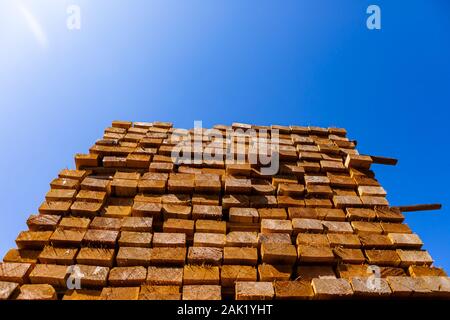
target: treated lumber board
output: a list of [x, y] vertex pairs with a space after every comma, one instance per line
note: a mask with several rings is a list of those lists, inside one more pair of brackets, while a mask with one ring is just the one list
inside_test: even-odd
[[291, 220], [268, 219], [262, 219], [261, 222], [261, 233], [283, 233], [292, 234], [293, 229]]
[[430, 265], [433, 263], [433, 259], [427, 251], [413, 250], [407, 250], [397, 249], [396, 251], [399, 257], [400, 262], [400, 266], [404, 267], [408, 267], [411, 265]]
[[78, 192], [74, 189], [50, 189], [47, 193], [45, 197], [46, 201], [70, 201], [74, 200], [77, 193]]
[[193, 220], [202, 219], [207, 219], [218, 220], [222, 219], [222, 206], [202, 205], [193, 205], [192, 210], [192, 218]]
[[297, 281], [277, 281], [274, 283], [275, 299], [280, 300], [306, 300], [314, 298], [314, 293], [310, 281], [299, 280]]
[[314, 219], [298, 218], [297, 218], [292, 219], [293, 234], [296, 235], [299, 233], [305, 232], [312, 233], [322, 233], [323, 231], [323, 225], [321, 221], [321, 220]]
[[78, 248], [58, 248], [51, 246], [45, 246], [41, 253], [40, 253], [38, 258], [40, 263], [49, 264], [72, 265], [75, 263], [75, 258], [78, 252]]
[[151, 265], [155, 265], [180, 266], [185, 264], [186, 258], [186, 248], [178, 247], [159, 247], [155, 248], [148, 249], [150, 250], [150, 255], [149, 259]]
[[0, 264], [0, 281], [14, 282], [16, 283], [23, 284], [28, 282], [30, 273], [33, 269], [33, 265], [29, 263], [22, 263], [4, 262]]
[[193, 245], [196, 246], [207, 247], [211, 247], [224, 248], [226, 244], [226, 236], [225, 234], [213, 233], [205, 233], [197, 232], [194, 234]]
[[231, 222], [244, 223], [257, 223], [259, 220], [259, 214], [257, 209], [255, 208], [234, 208], [234, 207], [229, 209], [229, 221]]
[[257, 265], [258, 259], [258, 252], [257, 248], [245, 247], [225, 247], [223, 253], [223, 264], [238, 265]]
[[152, 256], [152, 248], [130, 247], [120, 247], [117, 254], [116, 259], [117, 265], [122, 267], [131, 266], [146, 266], [150, 265], [150, 261]]
[[234, 287], [236, 280], [241, 282], [246, 281], [257, 281], [257, 270], [254, 266], [236, 265], [223, 265], [221, 268], [221, 283], [222, 287]]
[[147, 276], [146, 283], [150, 285], [178, 286], [179, 288], [182, 284], [183, 280], [183, 268], [179, 267], [163, 267], [149, 266], [147, 272]]
[[18, 290], [19, 286], [19, 284], [12, 282], [0, 281], [0, 300], [6, 300], [13, 296]]
[[95, 217], [100, 211], [103, 205], [102, 203], [92, 202], [79, 201], [77, 200], [70, 206], [70, 210], [73, 215], [78, 216], [92, 218], [90, 217]]
[[368, 264], [348, 264], [342, 263], [344, 264], [338, 264], [337, 268], [336, 269], [336, 274], [340, 277], [338, 278], [343, 278], [349, 280], [349, 282], [352, 278], [357, 277], [367, 277], [372, 275], [373, 274], [372, 270]]
[[153, 234], [148, 232], [139, 232], [125, 231], [121, 231], [119, 240], [118, 241], [119, 246], [128, 247], [151, 247], [152, 240]]
[[317, 207], [315, 209], [318, 216], [319, 217], [324, 220], [331, 221], [346, 221], [346, 216], [344, 210], [335, 208], [325, 208]]
[[140, 287], [106, 287], [102, 289], [101, 295], [101, 299], [104, 300], [138, 300], [139, 298]]
[[359, 239], [358, 235], [346, 233], [341, 234], [339, 233], [327, 233], [326, 236], [331, 247], [355, 248], [360, 248], [361, 246], [360, 237]]
[[441, 206], [443, 205], [436, 203], [432, 204], [421, 204], [415, 205], [399, 206], [393, 207], [397, 209], [398, 209], [402, 212], [409, 212], [420, 211], [435, 210], [439, 210], [443, 207]]
[[315, 298], [320, 299], [328, 299], [345, 298], [352, 297], [353, 293], [352, 287], [348, 281], [344, 279], [322, 278], [314, 278], [311, 283], [314, 290]]
[[204, 264], [219, 265], [222, 263], [223, 255], [223, 248], [205, 247], [189, 247], [187, 257], [187, 262], [191, 264]]
[[114, 263], [115, 249], [97, 248], [93, 248], [85, 247], [80, 249], [76, 258], [76, 262], [79, 264], [97, 266], [112, 267]]
[[419, 236], [415, 234], [405, 233], [407, 234], [397, 233], [389, 233], [387, 236], [395, 247], [398, 248], [404, 248], [419, 249], [422, 247], [423, 243]]
[[64, 178], [75, 179], [79, 181], [83, 180], [85, 176], [89, 174], [89, 171], [83, 170], [78, 170], [64, 169], [60, 171], [58, 175], [59, 178]]
[[398, 160], [394, 158], [379, 156], [370, 156], [370, 157], [372, 160], [372, 162], [378, 164], [391, 165], [395, 166], [398, 162]]
[[50, 187], [53, 189], [73, 189], [78, 190], [80, 187], [80, 182], [78, 179], [66, 178], [59, 177], [54, 179], [50, 182]]
[[185, 265], [183, 273], [183, 285], [218, 285], [220, 282], [220, 270], [218, 266], [196, 265]]
[[107, 282], [110, 268], [106, 267], [98, 266], [85, 265], [77, 264], [76, 267], [83, 276], [80, 279], [80, 283], [82, 288], [87, 287], [97, 288], [107, 286]]
[[219, 192], [215, 194], [204, 194], [194, 193], [191, 200], [192, 205], [219, 205], [220, 199], [220, 192]]
[[137, 286], [142, 284], [146, 281], [147, 275], [147, 268], [140, 266], [135, 266], [133, 267], [116, 267], [111, 269], [109, 273], [108, 280], [109, 284], [112, 286], [128, 287], [129, 286]]
[[55, 287], [61, 288], [65, 288], [67, 285], [66, 281], [69, 275], [69, 271], [67, 266], [48, 264], [37, 264], [31, 272], [29, 276], [30, 282], [33, 284], [49, 284]]
[[[326, 234], [308, 233], [298, 233], [296, 239], [296, 244], [299, 245], [303, 245], [322, 246], [330, 246], [330, 242]], [[332, 235], [334, 234], [329, 234]]]
[[80, 290], [70, 290], [66, 291], [62, 299], [63, 300], [92, 300], [100, 300], [101, 298], [101, 291], [97, 290], [94, 290], [82, 289]]
[[400, 258], [398, 254], [395, 250], [386, 250], [372, 249], [370, 250], [364, 250], [365, 256], [366, 256], [369, 263], [372, 264], [382, 266], [391, 266], [395, 267], [399, 265], [400, 263]]
[[258, 210], [259, 218], [262, 219], [279, 219], [283, 220], [287, 219], [287, 213], [285, 208], [261, 208], [259, 209]]
[[361, 297], [366, 298], [375, 297], [377, 298], [382, 297], [386, 297], [390, 296], [392, 292], [388, 283], [386, 279], [379, 278], [374, 281], [370, 281], [367, 277], [353, 277], [350, 281], [355, 297]]
[[70, 201], [44, 201], [40, 206], [38, 210], [40, 214], [59, 215], [65, 215], [70, 212], [72, 204], [72, 202]]
[[235, 286], [236, 290], [235, 297], [236, 300], [272, 300], [275, 294], [274, 289], [272, 282], [242, 282], [238, 281]]
[[180, 286], [166, 285], [142, 285], [140, 291], [139, 296], [139, 300], [181, 300]]
[[227, 240], [226, 246], [239, 247], [258, 247], [258, 233], [256, 232], [251, 232], [231, 231], [233, 232], [229, 232], [226, 236], [226, 242]]
[[122, 221], [121, 227], [121, 231], [140, 232], [152, 232], [153, 221], [153, 217], [125, 217]]
[[351, 224], [353, 228], [357, 234], [371, 233], [382, 234], [383, 230], [380, 223], [378, 222], [357, 221], [352, 221]]
[[39, 214], [37, 215], [30, 215], [30, 216], [27, 220], [27, 225], [30, 231], [50, 231], [55, 230], [61, 218], [61, 217], [57, 215]]
[[179, 219], [170, 218], [163, 222], [163, 231], [166, 232], [172, 232], [185, 233], [187, 237], [193, 237], [194, 233], [194, 227], [195, 223], [193, 220]]
[[94, 202], [105, 203], [107, 194], [103, 191], [102, 191], [81, 190], [77, 193], [76, 197], [76, 200], [88, 202]]
[[[130, 217], [132, 214], [132, 206], [130, 205], [118, 205], [108, 204], [104, 209], [102, 213], [102, 215], [106, 217], [117, 218], [123, 218]], [[140, 214], [136, 215], [139, 216], [139, 215]]]
[[384, 234], [395, 233], [412, 233], [412, 231], [407, 224], [403, 223], [394, 223], [382, 222], [380, 223]]
[[402, 298], [415, 296], [416, 297], [422, 297], [431, 293], [431, 290], [427, 287], [426, 283], [423, 279], [419, 278], [406, 277], [400, 276], [399, 277], [395, 276], [390, 276], [386, 278], [392, 291], [392, 297], [400, 297]]
[[91, 222], [92, 221], [88, 218], [73, 217], [69, 216], [71, 217], [63, 217], [60, 222], [58, 226], [58, 228], [65, 230], [70, 230], [87, 229], [89, 226]]
[[351, 224], [348, 222], [327, 221], [326, 221], [323, 221], [322, 223], [327, 233], [340, 233], [344, 234], [349, 233], [353, 233], [353, 229]]
[[428, 266], [420, 266], [413, 265], [409, 266], [408, 271], [409, 275], [414, 277], [425, 276], [439, 276], [446, 277], [447, 275], [445, 271], [441, 268]]
[[309, 266], [306, 265], [302, 266], [298, 266], [296, 270], [295, 274], [298, 279], [310, 281], [314, 278], [336, 278], [336, 275], [334, 271], [332, 266], [322, 265], [313, 265]]
[[82, 240], [84, 245], [93, 246], [109, 247], [111, 248], [115, 247], [119, 236], [119, 231], [115, 230], [104, 230], [88, 229], [85, 233]]
[[154, 248], [159, 247], [182, 247], [182, 248], [186, 247], [186, 234], [182, 233], [176, 233], [160, 232], [156, 232], [153, 234], [152, 245]]
[[361, 249], [355, 249], [338, 247], [333, 249], [333, 252], [338, 259], [340, 261], [344, 263], [352, 263], [357, 264], [364, 263], [366, 259]]
[[138, 191], [141, 193], [151, 193], [149, 194], [156, 193], [164, 193], [166, 189], [166, 180], [149, 180], [145, 179], [145, 180], [142, 179], [138, 181]]
[[358, 235], [359, 239], [363, 248], [366, 249], [392, 249], [394, 248], [392, 242], [388, 237], [387, 235], [378, 234], [374, 233], [365, 233]]
[[47, 284], [28, 284], [20, 286], [20, 292], [16, 300], [56, 300], [57, 298], [56, 291], [51, 285]]
[[48, 244], [53, 233], [52, 231], [21, 231], [15, 241], [19, 249], [41, 249]]
[[258, 265], [258, 270], [259, 280], [262, 281], [280, 281], [287, 280], [291, 277], [292, 271], [292, 267], [288, 265], [273, 265], [265, 263], [261, 263], [263, 264]]
[[182, 300], [221, 300], [221, 285], [184, 285], [182, 293]]
[[41, 250], [37, 250], [17, 249], [10, 249], [5, 255], [3, 258], [3, 262], [29, 263], [33, 264], [38, 262], [38, 257], [41, 252]]
[[296, 247], [291, 244], [269, 243], [262, 243], [261, 246], [261, 258], [263, 263], [271, 264], [275, 265], [280, 264], [294, 265], [297, 259], [297, 254]]
[[335, 259], [332, 249], [328, 246], [321, 246], [301, 245], [297, 245], [298, 259], [299, 263], [320, 263], [327, 264], [334, 263]]
[[201, 233], [211, 233], [226, 234], [226, 230], [227, 226], [226, 221], [221, 221], [207, 220], [199, 219], [195, 221], [195, 231]]
[[160, 203], [156, 203], [141, 201], [137, 201], [135, 200], [132, 206], [131, 211], [131, 215], [134, 217], [151, 217], [156, 218], [160, 216], [162, 211], [162, 204]]
[[123, 220], [121, 218], [101, 217], [94, 217], [89, 226], [89, 229], [103, 230], [107, 230], [118, 231], [121, 229], [122, 223]]

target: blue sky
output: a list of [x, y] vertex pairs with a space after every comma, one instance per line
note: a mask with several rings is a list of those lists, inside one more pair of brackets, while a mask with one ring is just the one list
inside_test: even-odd
[[[3, 127], [0, 163], [1, 192], [0, 257], [12, 246], [19, 231], [26, 229], [25, 219], [36, 211], [49, 187], [49, 183], [61, 169], [74, 166], [73, 154], [86, 151], [114, 119], [145, 121], [173, 121], [176, 127], [193, 127], [193, 120], [202, 120], [205, 126], [236, 121], [259, 124], [290, 124], [346, 127], [350, 137], [357, 140], [360, 153], [397, 157], [400, 161], [396, 167], [374, 166], [377, 177], [388, 192], [388, 198], [392, 205], [441, 202], [445, 208], [436, 212], [407, 213], [407, 223], [422, 238], [437, 264], [450, 271], [449, 234], [449, 172], [447, 166], [450, 154], [448, 129], [450, 97], [450, 3], [446, 1], [345, 1], [320, 0], [308, 1], [159, 1], [77, 0], [65, 1], [57, 0], [23, 1], [3, 0], [0, 5], [0, 118]], [[366, 29], [366, 8], [371, 3], [381, 7], [382, 30]], [[69, 31], [66, 26], [68, 4], [77, 4], [81, 9], [81, 30]]]

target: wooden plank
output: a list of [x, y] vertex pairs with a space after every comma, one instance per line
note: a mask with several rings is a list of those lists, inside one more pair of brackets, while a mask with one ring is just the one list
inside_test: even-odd
[[139, 298], [140, 287], [108, 287], [103, 289], [101, 294], [101, 298], [104, 300], [138, 300]]
[[20, 293], [17, 298], [17, 300], [56, 300], [57, 298], [56, 291], [51, 285], [47, 284], [27, 284], [20, 287]]
[[352, 296], [353, 292], [352, 288], [350, 284], [347, 280], [343, 279], [321, 278], [316, 278], [312, 280], [312, 286], [314, 290], [315, 297], [319, 299], [340, 298], [347, 298]]
[[291, 300], [296, 299], [294, 300], [305, 299], [312, 299], [314, 293], [310, 281], [300, 280], [302, 281], [278, 281], [274, 283], [275, 295], [275, 299]]
[[28, 282], [30, 272], [32, 271], [33, 267], [30, 263], [10, 263], [4, 262], [0, 264], [0, 281], [15, 282], [21, 284]]
[[286, 265], [273, 265], [264, 263], [258, 265], [258, 269], [259, 281], [286, 281], [290, 279], [292, 272], [292, 266]]
[[398, 162], [398, 160], [394, 158], [379, 156], [370, 156], [370, 159], [371, 157], [373, 163], [387, 165], [393, 165], [395, 166]]
[[116, 267], [112, 269], [109, 274], [108, 279], [110, 285], [115, 286], [119, 286], [123, 287], [141, 285], [146, 281], [147, 273], [147, 269], [141, 266], [136, 266], [134, 267]]
[[414, 205], [400, 206], [392, 207], [398, 209], [402, 212], [407, 212], [422, 211], [435, 210], [439, 210], [443, 207], [441, 206], [443, 205], [436, 203], [432, 204], [422, 204]]
[[161, 267], [149, 266], [148, 269], [146, 283], [150, 285], [171, 286], [181, 286], [183, 281], [183, 268], [173, 267]]
[[139, 295], [139, 300], [181, 300], [180, 286], [166, 285], [163, 286], [159, 285], [142, 285]]
[[273, 299], [275, 293], [273, 285], [271, 282], [236, 282], [236, 291], [235, 300], [269, 300]]
[[218, 285], [220, 282], [220, 270], [218, 266], [196, 265], [185, 265], [183, 275], [183, 285]]
[[188, 285], [187, 286], [183, 286], [183, 290], [182, 297], [183, 300], [221, 300], [221, 285]]

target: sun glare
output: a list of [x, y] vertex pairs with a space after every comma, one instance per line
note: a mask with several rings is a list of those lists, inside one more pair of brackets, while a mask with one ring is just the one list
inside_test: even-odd
[[39, 21], [35, 16], [29, 9], [29, 8], [24, 5], [20, 3], [17, 6], [19, 10], [24, 18], [30, 30], [34, 36], [38, 44], [43, 48], [47, 48], [48, 46], [48, 40], [45, 31]]

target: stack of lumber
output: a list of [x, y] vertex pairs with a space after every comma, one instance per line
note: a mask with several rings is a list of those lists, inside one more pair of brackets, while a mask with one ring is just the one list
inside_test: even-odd
[[[16, 239], [17, 248], [11, 249], [0, 264], [0, 299], [44, 300], [49, 299], [176, 299], [194, 300], [243, 299], [310, 299], [412, 297], [450, 297], [450, 280], [443, 269], [435, 267], [421, 240], [404, 222], [404, 217], [399, 208], [390, 207], [384, 190], [370, 168], [373, 163], [392, 162], [358, 153], [355, 142], [347, 138], [345, 129], [295, 126], [275, 126], [267, 127], [236, 123], [231, 126], [218, 125], [214, 127], [224, 138], [213, 161], [201, 157], [191, 163], [174, 162], [171, 156], [174, 145], [172, 137], [180, 134], [167, 122], [140, 122], [114, 121], [87, 153], [75, 155], [76, 169], [63, 169], [50, 183], [50, 188], [36, 214], [32, 214], [27, 220], [28, 230], [22, 231]], [[279, 133], [279, 165], [276, 174], [264, 174], [261, 162], [252, 163], [247, 153], [250, 143], [245, 133], [238, 136], [244, 140], [238, 143], [225, 139], [226, 131], [233, 130]], [[195, 155], [205, 154], [212, 139], [204, 135]], [[244, 149], [232, 148], [232, 156], [243, 156], [243, 161], [234, 161], [227, 157], [230, 143]], [[185, 130], [183, 134], [193, 134], [194, 130]]]

